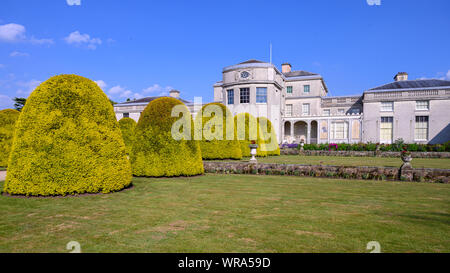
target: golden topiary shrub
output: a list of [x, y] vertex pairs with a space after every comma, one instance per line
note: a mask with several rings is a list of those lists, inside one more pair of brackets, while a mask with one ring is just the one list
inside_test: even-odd
[[[154, 100], [150, 102], [142, 113], [135, 129], [135, 141], [132, 147], [132, 151], [130, 157], [134, 176], [162, 177], [183, 176], [190, 176], [202, 174], [204, 173], [203, 165], [199, 143], [192, 139], [193, 129], [192, 117], [186, 106], [180, 101], [174, 98], [168, 97], [162, 97]], [[184, 127], [177, 131], [172, 132], [173, 124], [177, 125], [180, 122], [185, 122]], [[174, 137], [181, 137], [180, 131], [185, 131], [187, 137], [182, 139]], [[181, 118], [179, 113], [172, 117], [172, 110], [177, 110], [181, 111]]]
[[238, 113], [234, 118], [235, 127], [237, 128], [237, 138], [239, 141], [243, 157], [247, 157], [251, 156], [249, 146], [253, 140], [257, 145], [258, 143], [257, 154], [258, 157], [263, 157], [267, 156], [266, 150], [261, 148], [264, 144], [261, 138], [261, 131], [258, 125], [257, 119], [249, 113]]
[[261, 133], [261, 141], [265, 150], [266, 150], [268, 156], [279, 156], [280, 154], [280, 150], [275, 130], [272, 125], [271, 121], [268, 119], [264, 117], [259, 117], [257, 118], [258, 124], [259, 129], [260, 127]]
[[[220, 103], [210, 103], [203, 106], [201, 110], [197, 115], [195, 122], [196, 133], [196, 139], [199, 139], [203, 159], [241, 159], [242, 155], [239, 143], [236, 138], [236, 129], [234, 126], [233, 116], [227, 107]], [[215, 126], [214, 124], [220, 124], [219, 126]], [[222, 118], [218, 117], [222, 114]], [[216, 117], [216, 112], [218, 113]]]
[[131, 153], [132, 146], [135, 138], [134, 133], [136, 125], [136, 122], [131, 118], [126, 117], [119, 120], [119, 126], [121, 130], [122, 134], [122, 135], [126, 149], [127, 154]]
[[12, 144], [14, 133], [15, 128], [15, 124], [20, 114], [20, 112], [16, 110], [12, 109], [6, 109], [0, 111], [0, 167], [6, 167], [8, 163], [8, 159], [10, 152]]
[[120, 190], [131, 184], [131, 167], [127, 157], [121, 133], [112, 106], [107, 97], [95, 82], [83, 77], [75, 75], [60, 75], [52, 77], [37, 87], [29, 97], [18, 119], [4, 187], [4, 191], [10, 194], [41, 196], [62, 195], [81, 193], [107, 193]]

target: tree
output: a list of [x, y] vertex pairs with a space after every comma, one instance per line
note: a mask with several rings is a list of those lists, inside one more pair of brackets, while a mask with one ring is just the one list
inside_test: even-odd
[[19, 118], [20, 112], [16, 110], [10, 109], [0, 110], [0, 166], [5, 168], [8, 164], [8, 159], [10, 152], [15, 129], [15, 124], [18, 118]]
[[26, 98], [22, 98], [16, 97], [12, 100], [15, 102], [14, 106], [17, 111], [21, 111], [24, 106], [26, 102]]
[[7, 175], [3, 190], [10, 194], [31, 195], [38, 196], [63, 195], [81, 193], [106, 193], [120, 190], [131, 184], [131, 167], [126, 154], [124, 142], [112, 107], [106, 95], [95, 82], [77, 75], [60, 75], [52, 77], [40, 85], [31, 93], [16, 125], [16, 129], [10, 157]]
[[258, 117], [257, 120], [258, 122], [258, 126], [261, 131], [261, 141], [264, 148], [267, 153], [267, 155], [272, 156], [279, 156], [280, 154], [280, 150], [275, 130], [272, 125], [271, 121], [268, 119], [264, 117]]
[[241, 159], [242, 155], [239, 143], [236, 137], [236, 128], [235, 128], [232, 114], [226, 106], [220, 103], [210, 103], [203, 106], [201, 110], [196, 116], [195, 125], [196, 130], [195, 135], [196, 139], [199, 139], [203, 159]]
[[240, 144], [242, 154], [245, 158], [251, 156], [250, 151], [249, 145], [254, 141], [258, 145], [257, 152], [256, 156], [263, 157], [267, 156], [266, 148], [262, 148], [264, 144], [261, 138], [262, 133], [260, 129], [256, 118], [248, 113], [241, 113], [236, 115], [234, 119], [235, 125], [237, 129], [237, 138]]
[[126, 147], [127, 154], [130, 154], [135, 137], [135, 131], [136, 123], [133, 119], [125, 117], [120, 120], [119, 121], [119, 126], [121, 130], [123, 139]]
[[[151, 101], [142, 112], [135, 130], [135, 139], [130, 156], [134, 176], [141, 176], [157, 177], [188, 176], [198, 175], [204, 173], [203, 165], [199, 143], [189, 137], [193, 132], [193, 124], [191, 114], [185, 105], [180, 101], [174, 98], [168, 97], [163, 97]], [[177, 127], [180, 122], [183, 126]], [[177, 114], [172, 117], [172, 113]]]

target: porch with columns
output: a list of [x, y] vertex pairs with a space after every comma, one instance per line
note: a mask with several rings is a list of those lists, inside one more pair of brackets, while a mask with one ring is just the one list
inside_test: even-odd
[[283, 142], [292, 143], [299, 143], [303, 139], [306, 144], [318, 143], [319, 131], [319, 126], [317, 120], [292, 120], [290, 121], [284, 121], [282, 128], [282, 138]]

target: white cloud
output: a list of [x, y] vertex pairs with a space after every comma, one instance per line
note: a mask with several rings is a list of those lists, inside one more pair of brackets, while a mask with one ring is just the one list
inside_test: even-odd
[[434, 79], [445, 80], [450, 81], [450, 70], [446, 71], [448, 72], [441, 72], [437, 73], [437, 76], [432, 78], [427, 77], [423, 77], [417, 78], [417, 80], [421, 80]]
[[153, 84], [153, 85], [142, 90], [143, 93], [146, 94], [153, 94], [157, 93], [159, 96], [163, 96], [167, 95], [169, 91], [173, 89], [173, 87], [169, 86], [163, 87], [158, 84]]
[[20, 95], [27, 97], [28, 97], [31, 92], [42, 82], [34, 79], [26, 82], [17, 82], [17, 85], [21, 88], [17, 90], [17, 94]]
[[108, 86], [107, 85], [103, 80], [98, 80], [93, 82], [96, 82], [99, 87], [103, 90], [106, 90], [104, 89]]
[[25, 27], [21, 25], [12, 23], [8, 23], [10, 24], [0, 25], [0, 40], [2, 40], [8, 42], [14, 42], [25, 39]]
[[6, 95], [0, 94], [0, 109], [12, 108], [13, 106], [13, 102], [11, 98], [10, 97]]
[[32, 36], [32, 37], [28, 39], [25, 34], [26, 30], [26, 29], [23, 25], [12, 23], [8, 23], [10, 24], [0, 25], [0, 41], [9, 42], [29, 42], [33, 44], [39, 45], [48, 44], [52, 44], [54, 43], [52, 39], [39, 39]]
[[79, 46], [84, 45], [88, 48], [93, 50], [96, 49], [97, 45], [101, 45], [102, 44], [102, 40], [98, 38], [91, 38], [89, 34], [82, 34], [78, 31], [75, 31], [71, 33], [70, 32], [69, 36], [64, 38], [65, 41], [69, 44], [73, 44]]
[[16, 51], [14, 51], [10, 53], [10, 56], [13, 57], [26, 57], [31, 56], [28, 53]]
[[76, 5], [78, 6], [81, 5], [81, 0], [66, 0], [67, 4], [71, 6]]
[[450, 82], [450, 70], [448, 70], [448, 71], [444, 77], [441, 79], [445, 80], [449, 80]]
[[132, 91], [120, 86], [121, 85], [118, 85], [113, 87], [107, 92], [111, 95], [116, 97], [125, 98], [134, 98], [138, 99], [143, 97], [141, 94], [137, 93], [133, 93]]

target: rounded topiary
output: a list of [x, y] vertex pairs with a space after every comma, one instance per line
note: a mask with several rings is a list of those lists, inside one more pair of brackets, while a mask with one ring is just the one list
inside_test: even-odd
[[242, 155], [239, 143], [236, 137], [236, 129], [234, 126], [233, 116], [227, 107], [220, 103], [210, 103], [203, 106], [200, 112], [198, 113], [195, 121], [196, 137], [199, 140], [203, 159], [241, 159]]
[[272, 125], [271, 121], [268, 119], [264, 117], [259, 117], [257, 118], [258, 124], [259, 129], [260, 127], [261, 133], [261, 139], [263, 146], [266, 151], [268, 156], [279, 156], [280, 154], [280, 150], [275, 130]]
[[126, 117], [119, 120], [119, 126], [121, 130], [122, 134], [122, 135], [126, 149], [127, 154], [131, 153], [132, 146], [135, 138], [134, 133], [136, 125], [136, 122], [131, 118]]
[[[180, 101], [174, 98], [164, 97], [151, 101], [146, 107], [142, 113], [135, 129], [135, 141], [132, 147], [132, 151], [130, 156], [134, 175], [139, 176], [161, 177], [182, 176], [190, 176], [204, 173], [203, 165], [199, 143], [192, 139], [193, 129], [193, 123], [191, 114], [185, 105]], [[184, 127], [181, 127], [189, 137], [179, 138], [180, 130], [172, 132], [176, 123], [185, 121]], [[172, 110], [179, 110], [175, 116], [172, 116]]]
[[8, 159], [12, 144], [14, 134], [15, 124], [20, 114], [20, 112], [16, 110], [12, 109], [6, 109], [0, 111], [0, 167], [6, 167], [8, 163]]
[[254, 140], [257, 145], [258, 143], [257, 154], [258, 157], [263, 157], [267, 156], [266, 150], [262, 148], [264, 144], [261, 138], [261, 131], [258, 125], [257, 119], [249, 113], [238, 113], [234, 118], [235, 127], [237, 128], [237, 138], [239, 141], [243, 157], [247, 157], [251, 156], [249, 146]]
[[29, 97], [16, 124], [16, 129], [11, 154], [9, 160], [7, 176], [4, 186], [4, 191], [10, 194], [17, 194], [41, 196], [74, 194], [79, 193], [94, 193], [101, 192], [106, 193], [123, 189], [131, 183], [131, 167], [125, 151], [125, 147], [113, 109], [107, 97], [95, 82], [83, 77], [75, 75], [59, 75], [51, 78], [38, 86]]

